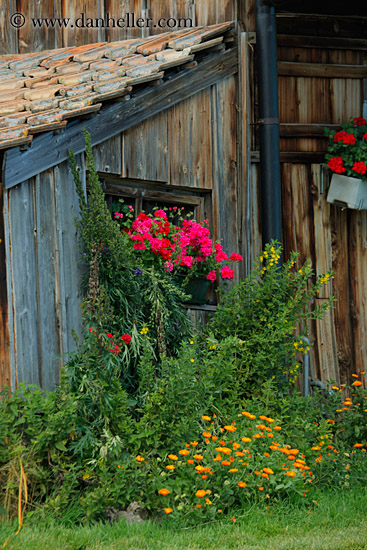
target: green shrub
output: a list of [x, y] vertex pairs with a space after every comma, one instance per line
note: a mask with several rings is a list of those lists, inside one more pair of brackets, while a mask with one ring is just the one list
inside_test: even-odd
[[309, 350], [301, 338], [308, 335], [310, 319], [321, 318], [334, 301], [333, 296], [323, 299], [321, 305], [313, 307], [312, 301], [319, 292], [323, 285], [327, 285], [333, 276], [331, 272], [320, 276], [313, 282], [314, 275], [308, 260], [298, 270], [296, 266], [298, 254], [292, 251], [290, 259], [281, 266], [279, 265], [282, 249], [275, 241], [266, 246], [258, 264], [247, 279], [237, 284], [227, 292], [221, 294], [221, 302], [215, 315], [207, 325], [206, 332], [218, 340], [231, 336], [235, 336], [243, 341], [242, 354], [236, 375], [244, 382], [243, 397], [261, 393], [261, 387], [269, 379], [275, 380], [278, 388], [288, 391], [289, 385], [293, 385], [301, 369], [300, 363], [296, 358], [297, 352], [305, 353]]

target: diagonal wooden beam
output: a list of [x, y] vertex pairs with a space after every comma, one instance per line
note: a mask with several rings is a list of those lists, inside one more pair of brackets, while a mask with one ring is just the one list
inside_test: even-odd
[[85, 150], [83, 130], [88, 130], [91, 135], [92, 145], [94, 146], [165, 110], [225, 78], [236, 73], [238, 69], [237, 49], [231, 49], [205, 58], [195, 67], [178, 73], [157, 86], [150, 87], [136, 93], [129, 101], [112, 103], [104, 106], [93, 118], [76, 120], [69, 122], [66, 128], [56, 135], [50, 132], [34, 136], [32, 144], [28, 149], [22, 151], [19, 147], [6, 150], [2, 178], [5, 188], [10, 188], [68, 159], [68, 149], [72, 150], [77, 154]]

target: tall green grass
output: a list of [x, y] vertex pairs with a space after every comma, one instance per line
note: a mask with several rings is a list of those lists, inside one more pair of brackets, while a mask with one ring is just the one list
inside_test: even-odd
[[[250, 507], [235, 514], [235, 522], [228, 518], [216, 523], [211, 523], [195, 528], [187, 528], [171, 524], [169, 516], [160, 523], [151, 521], [140, 524], [128, 525], [123, 521], [113, 524], [100, 524], [70, 528], [52, 522], [48, 525], [24, 525], [20, 533], [7, 544], [7, 550], [181, 550], [339, 550], [360, 550], [367, 549], [367, 488], [342, 492], [331, 491], [318, 494], [312, 506], [293, 506], [285, 503], [268, 507]], [[16, 531], [16, 523], [0, 526], [0, 548], [10, 534]]]

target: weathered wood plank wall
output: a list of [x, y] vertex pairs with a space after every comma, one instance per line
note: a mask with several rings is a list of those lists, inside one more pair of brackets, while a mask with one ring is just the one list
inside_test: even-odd
[[[237, 20], [237, 3], [243, 4], [234, 0], [107, 0], [103, 1], [83, 0], [39, 0], [33, 3], [26, 0], [0, 0], [0, 54], [9, 53], [24, 53], [84, 44], [108, 41], [108, 42], [156, 34], [170, 30], [166, 28], [159, 28], [157, 23], [160, 18], [172, 19], [191, 18], [193, 26], [213, 24], [228, 21]], [[82, 24], [82, 12], [86, 22], [88, 18], [112, 18], [116, 21], [129, 13], [134, 14], [135, 18], [152, 18], [152, 26], [141, 28], [137, 26], [126, 28], [120, 28], [111, 21], [108, 27], [93, 27], [76, 28]], [[31, 18], [71, 18], [68, 26], [61, 24], [36, 26], [32, 25]], [[10, 24], [11, 15], [18, 12], [25, 16], [25, 23], [18, 29]], [[71, 25], [77, 18], [81, 19], [75, 24]]]
[[[321, 135], [317, 135], [318, 127], [301, 128], [300, 124], [339, 124], [362, 114], [363, 98], [363, 83], [361, 70], [345, 68], [343, 74], [332, 69], [338, 64], [362, 68], [367, 41], [359, 40], [364, 34], [348, 33], [351, 21], [339, 18], [340, 40], [336, 40], [337, 27], [323, 17], [307, 16], [303, 19], [290, 14], [280, 14], [277, 20], [280, 37], [278, 48], [278, 61], [292, 63], [292, 67], [283, 64], [279, 78], [279, 103], [281, 124], [293, 123], [294, 127], [287, 127], [287, 137], [281, 137], [281, 159], [298, 155], [298, 164], [282, 162], [283, 229], [285, 256], [292, 250], [300, 251], [300, 262], [310, 256], [316, 275], [332, 268], [335, 272], [335, 279], [320, 293], [319, 300], [331, 293], [337, 298], [336, 308], [329, 311], [325, 321], [313, 323], [312, 328], [311, 377], [326, 380], [332, 379], [340, 383], [350, 383], [352, 373], [365, 371], [367, 366], [366, 345], [367, 315], [366, 308], [366, 272], [367, 212], [344, 211], [327, 203], [328, 177], [320, 162], [327, 147], [327, 140]], [[297, 70], [297, 62], [310, 64], [311, 69]], [[362, 29], [366, 21], [355, 22]], [[297, 36], [297, 31], [308, 36]], [[309, 155], [307, 160], [304, 151]]]
[[[207, 198], [204, 215], [210, 217], [215, 238], [223, 238], [223, 246], [230, 251], [246, 252], [243, 242], [242, 210], [246, 206], [242, 198], [243, 181], [238, 178], [237, 169], [238, 160], [237, 95], [237, 76], [231, 76], [169, 109], [165, 112], [135, 126], [121, 135], [122, 151], [122, 163], [120, 173], [121, 177], [150, 182], [159, 182], [165, 184], [168, 190], [185, 188], [187, 193], [191, 189], [196, 193], [203, 192]], [[241, 196], [240, 209], [238, 205], [238, 196]], [[103, 143], [101, 151], [108, 148]], [[114, 143], [115, 155], [119, 155]]]
[[[43, 173], [9, 190], [4, 191], [4, 207], [6, 262], [9, 308], [10, 374], [1, 376], [1, 383], [11, 382], [12, 388], [16, 387], [19, 381], [41, 385], [45, 389], [53, 389], [58, 381], [62, 353], [75, 349], [72, 331], [80, 335], [81, 270], [78, 264], [80, 257], [74, 220], [78, 213], [78, 201], [68, 163], [62, 163], [56, 168]], [[83, 165], [83, 157], [77, 160]], [[86, 179], [82, 168], [82, 179]]]

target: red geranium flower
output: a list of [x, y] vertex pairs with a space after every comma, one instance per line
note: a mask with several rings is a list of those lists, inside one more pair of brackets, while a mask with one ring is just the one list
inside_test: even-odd
[[355, 162], [353, 165], [352, 169], [357, 173], [363, 175], [366, 173], [367, 169], [367, 167], [363, 161], [359, 161], [361, 162]]
[[354, 134], [349, 134], [345, 131], [344, 130], [337, 132], [334, 136], [334, 142], [338, 142], [342, 141], [344, 143], [342, 144], [350, 145], [354, 145], [356, 141], [355, 138]]
[[131, 340], [131, 336], [127, 334], [123, 334], [121, 338], [125, 343], [125, 344], [129, 344], [129, 343]]
[[328, 166], [332, 171], [337, 173], [341, 173], [345, 172], [345, 169], [343, 165], [343, 161], [342, 157], [332, 157], [328, 162]]
[[364, 118], [360, 117], [355, 117], [353, 120], [353, 124], [357, 126], [365, 125], [366, 124], [366, 120]]

